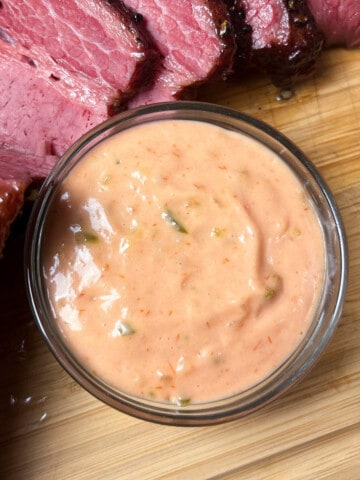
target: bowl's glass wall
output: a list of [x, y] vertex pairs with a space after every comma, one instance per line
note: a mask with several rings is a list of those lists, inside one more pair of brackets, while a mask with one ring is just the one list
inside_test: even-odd
[[[166, 424], [189, 425], [206, 425], [231, 420], [251, 412], [266, 404], [284, 392], [304, 375], [316, 361], [330, 339], [340, 318], [346, 289], [347, 257], [345, 235], [339, 212], [330, 191], [313, 165], [295, 145], [284, 136], [262, 122], [233, 110], [214, 105], [197, 102], [177, 102], [154, 105], [119, 114], [92, 130], [71, 147], [55, 167], [42, 187], [32, 213], [28, 228], [26, 244], [26, 278], [30, 303], [37, 323], [51, 350], [60, 363], [75, 380], [95, 396], [111, 406], [137, 417]], [[67, 347], [57, 327], [47, 294], [46, 285], [43, 277], [41, 255], [43, 244], [43, 229], [49, 207], [58, 187], [80, 160], [93, 148], [105, 139], [123, 130], [141, 124], [165, 119], [183, 119], [207, 122], [252, 137], [276, 153], [296, 174], [304, 188], [322, 227], [325, 246], [325, 280], [314, 319], [302, 341], [290, 357], [262, 382], [234, 396], [217, 401], [180, 407], [135, 397], [118, 391], [95, 377], [81, 364]]]

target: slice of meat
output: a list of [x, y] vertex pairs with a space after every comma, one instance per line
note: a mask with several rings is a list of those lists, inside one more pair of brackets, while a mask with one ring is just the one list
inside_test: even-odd
[[84, 133], [108, 117], [107, 110], [105, 103], [97, 103], [98, 96], [92, 96], [88, 91], [86, 82], [80, 84], [70, 77], [68, 81], [60, 80], [50, 74], [48, 69], [36, 64], [30, 59], [22, 55], [21, 51], [15, 46], [0, 40], [0, 142], [8, 145], [17, 150], [39, 155], [49, 154], [62, 155], [67, 148]]
[[6, 145], [2, 144], [0, 147], [0, 178], [4, 181], [11, 181], [11, 180], [23, 183], [27, 185], [34, 181], [43, 180], [48, 175], [58, 159], [58, 157], [54, 155], [47, 155], [39, 156], [13, 149]]
[[142, 16], [146, 27], [155, 41], [164, 58], [153, 87], [147, 91], [143, 92], [130, 102], [130, 106], [135, 106], [157, 102], [191, 97], [196, 86], [208, 80], [226, 77], [231, 70], [235, 46], [234, 36], [231, 27], [229, 13], [224, 2], [216, 0], [172, 0], [127, 0], [127, 4]]
[[0, 40], [0, 257], [10, 230], [10, 226], [22, 208], [26, 187], [35, 180], [46, 177], [58, 158], [75, 140], [89, 129], [108, 117], [107, 103], [114, 90], [107, 87], [99, 88], [90, 81], [83, 79], [81, 83], [53, 62], [43, 59], [42, 63], [37, 65], [34, 60], [27, 56], [28, 51], [16, 45]]
[[290, 88], [297, 80], [312, 73], [323, 46], [323, 37], [317, 26], [305, 0], [237, 0], [235, 6], [241, 14], [245, 14], [245, 21], [251, 29], [251, 52], [244, 55], [241, 42], [238, 46], [238, 53], [241, 57], [240, 65], [244, 63], [244, 57], [248, 62], [248, 66], [253, 66], [267, 72], [274, 84], [282, 88]]
[[11, 228], [12, 224], [21, 211], [23, 206], [25, 193], [28, 186], [42, 181], [48, 174], [57, 161], [57, 157], [49, 155], [41, 156], [37, 156], [8, 148], [4, 145], [0, 145], [0, 259]]
[[308, 0], [309, 7], [316, 21], [318, 26], [325, 36], [325, 44], [327, 47], [336, 46], [345, 46], [349, 48], [360, 47], [360, 0]]
[[2, 0], [0, 4], [0, 157], [0, 252], [9, 231], [9, 226], [21, 208], [25, 189], [34, 178], [46, 176], [51, 166], [68, 147], [84, 133], [123, 107], [127, 98], [151, 83], [160, 55], [146, 33], [139, 16], [134, 15], [121, 1], [109, 0], [71, 0], [64, 2], [46, 0]]
[[0, 27], [4, 32], [30, 51], [29, 56], [36, 60], [35, 52], [42, 57], [47, 55], [71, 74], [79, 74], [123, 93], [122, 99], [135, 93], [151, 81], [159, 59], [159, 55], [138, 19], [124, 5], [121, 0], [69, 0], [65, 1], [51, 0], [1, 0]]

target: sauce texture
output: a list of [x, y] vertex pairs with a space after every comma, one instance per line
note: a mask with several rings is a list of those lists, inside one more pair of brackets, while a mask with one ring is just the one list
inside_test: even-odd
[[248, 137], [205, 123], [183, 120], [164, 120], [138, 126], [114, 135], [88, 153], [63, 182], [50, 210], [44, 235], [43, 267], [49, 298], [58, 325], [67, 344], [84, 365], [111, 385], [132, 394], [181, 405], [218, 399], [241, 391], [260, 381], [283, 362], [294, 350], [309, 326], [321, 289], [324, 272], [324, 247], [321, 227], [299, 181], [291, 171], [274, 153]]

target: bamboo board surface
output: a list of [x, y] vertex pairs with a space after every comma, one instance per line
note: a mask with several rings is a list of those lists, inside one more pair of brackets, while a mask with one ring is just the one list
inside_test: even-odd
[[22, 268], [22, 233], [15, 234], [0, 267], [0, 479], [12, 480], [124, 479], [128, 480], [163, 479], [262, 480], [360, 480], [360, 51], [347, 51], [339, 49], [323, 54], [316, 76], [298, 86], [294, 98], [278, 102], [276, 89], [263, 78], [246, 79], [242, 84], [225, 84], [208, 86], [200, 91], [199, 99], [229, 106], [253, 115], [280, 129], [306, 153], [318, 168], [334, 193], [343, 218], [348, 238], [350, 271], [347, 298], [341, 322], [331, 343], [317, 364], [303, 381], [274, 403], [252, 415], [224, 425], [196, 428], [160, 426], [133, 418], [111, 409], [89, 395], [68, 376], [52, 357], [34, 324], [25, 297]]

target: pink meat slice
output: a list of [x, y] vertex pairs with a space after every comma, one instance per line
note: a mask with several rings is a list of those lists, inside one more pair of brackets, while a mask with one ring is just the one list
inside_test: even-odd
[[40, 63], [30, 58], [27, 50], [0, 40], [0, 257], [12, 223], [22, 208], [26, 188], [35, 180], [45, 178], [61, 154], [83, 133], [108, 117], [107, 104], [114, 89], [96, 87], [89, 81], [83, 79], [81, 83], [53, 62], [45, 59]]
[[[119, 91], [126, 97], [143, 88], [152, 79], [159, 55], [137, 20], [120, 0], [69, 0], [65, 1], [53, 0], [1, 0], [0, 28], [8, 35], [31, 52], [36, 46], [36, 50], [42, 57], [46, 54], [71, 74], [79, 74]], [[34, 58], [33, 52], [29, 55]]]
[[45, 178], [59, 159], [56, 155], [37, 155], [13, 149], [3, 143], [0, 147], [0, 178], [5, 181], [16, 181], [27, 185], [36, 180]]
[[85, 132], [107, 118], [107, 109], [105, 103], [95, 104], [96, 99], [89, 95], [87, 89], [73, 81], [69, 84], [50, 75], [48, 69], [34, 63], [31, 59], [22, 55], [16, 46], [0, 41], [0, 142], [8, 145], [17, 150], [39, 155], [51, 154], [62, 155], [67, 148]]
[[141, 93], [130, 102], [131, 107], [152, 103], [183, 98], [189, 95], [195, 86], [213, 78], [225, 77], [231, 69], [235, 47], [234, 37], [231, 31], [229, 19], [229, 13], [224, 3], [220, 1], [188, 0], [127, 0], [127, 4], [135, 11], [140, 13], [144, 20], [145, 25], [164, 58], [155, 80], [154, 86], [150, 89]]
[[17, 151], [0, 144], [0, 259], [11, 229], [11, 225], [21, 211], [23, 206], [25, 193], [28, 186], [36, 180], [45, 178], [57, 161], [57, 157], [52, 155], [38, 156], [23, 152]]
[[360, 0], [308, 0], [308, 4], [321, 31], [324, 33], [326, 46], [345, 46], [349, 48], [360, 47]]
[[[236, 0], [234, 4], [236, 9], [245, 16], [245, 22], [250, 27], [251, 37], [251, 47], [248, 57], [249, 64], [266, 72], [275, 84], [283, 88], [290, 88], [297, 79], [311, 74], [321, 53], [323, 45], [323, 37], [318, 28], [305, 0]], [[239, 53], [243, 59], [242, 46], [238, 45]]]
[[246, 12], [246, 21], [252, 28], [252, 45], [253, 49], [260, 49], [268, 47], [272, 44], [281, 44], [286, 45], [289, 34], [289, 13], [284, 3], [277, 0], [259, 0], [255, 1], [251, 0], [243, 0]]

